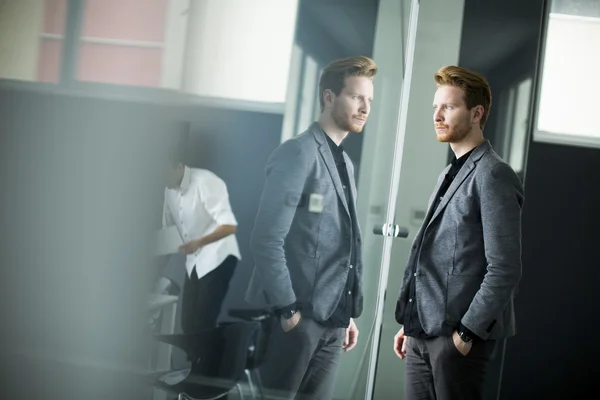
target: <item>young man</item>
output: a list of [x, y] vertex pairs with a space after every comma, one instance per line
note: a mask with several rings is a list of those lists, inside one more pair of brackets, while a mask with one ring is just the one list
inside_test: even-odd
[[236, 265], [241, 256], [235, 235], [237, 223], [229, 202], [228, 192], [225, 183], [213, 173], [207, 170], [190, 168], [181, 162], [185, 144], [182, 140], [171, 152], [164, 195], [163, 227], [175, 225], [185, 243], [178, 250], [186, 255], [186, 275], [182, 296], [181, 325], [184, 333], [192, 333], [216, 327], [218, 317]]
[[278, 391], [280, 396], [325, 400], [332, 398], [337, 367], [342, 350], [349, 351], [356, 345], [358, 331], [352, 319], [362, 313], [362, 271], [361, 234], [355, 209], [356, 193], [353, 164], [340, 145], [349, 132], [361, 132], [369, 114], [373, 95], [373, 79], [377, 71], [375, 63], [365, 56], [334, 60], [323, 71], [319, 84], [321, 115], [305, 132], [283, 143], [271, 155], [266, 168], [266, 179], [253, 233], [252, 244], [255, 266], [246, 297], [249, 302], [275, 311], [277, 317], [262, 374], [264, 386]]
[[406, 358], [405, 398], [410, 400], [423, 399], [483, 399], [484, 374], [497, 340], [515, 335], [513, 297], [521, 276], [521, 212], [523, 201], [522, 183], [512, 169], [493, 150], [483, 136], [483, 129], [491, 107], [491, 91], [488, 83], [481, 75], [460, 67], [448, 66], [440, 69], [434, 76], [437, 87], [433, 103], [433, 118], [438, 141], [449, 144], [456, 157], [441, 174], [429, 202], [428, 212], [410, 252], [396, 308], [396, 320], [403, 326], [395, 337], [394, 350], [401, 359]]

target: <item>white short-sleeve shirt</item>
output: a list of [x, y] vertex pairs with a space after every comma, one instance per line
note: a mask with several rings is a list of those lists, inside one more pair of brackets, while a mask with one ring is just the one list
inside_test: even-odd
[[[186, 166], [180, 187], [173, 189], [165, 188], [163, 214], [163, 227], [175, 225], [179, 232], [184, 242], [199, 238], [211, 233], [220, 225], [238, 225], [230, 206], [227, 188], [223, 180], [208, 170], [191, 168]], [[186, 270], [190, 277], [195, 266], [198, 278], [201, 278], [219, 266], [230, 254], [241, 260], [239, 248], [235, 235], [230, 235], [222, 239], [202, 247], [194, 253], [186, 256]]]

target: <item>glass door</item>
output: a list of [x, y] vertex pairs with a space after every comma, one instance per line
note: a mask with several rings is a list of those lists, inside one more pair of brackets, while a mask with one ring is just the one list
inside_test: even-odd
[[352, 351], [343, 354], [339, 367], [334, 396], [336, 400], [372, 399], [384, 303], [393, 238], [407, 238], [409, 229], [394, 224], [407, 115], [405, 111], [408, 103], [419, 1], [415, 0], [324, 1], [300, 0], [299, 5], [282, 134], [282, 141], [302, 132], [318, 115], [318, 80], [323, 67], [335, 58], [363, 55], [371, 56], [378, 65], [378, 73], [374, 81], [375, 96], [366, 129], [360, 134], [351, 133], [344, 143], [344, 148], [354, 163], [358, 190], [357, 212], [363, 236], [364, 271], [363, 276], [364, 298], [363, 314], [355, 320], [360, 333], [358, 344]]

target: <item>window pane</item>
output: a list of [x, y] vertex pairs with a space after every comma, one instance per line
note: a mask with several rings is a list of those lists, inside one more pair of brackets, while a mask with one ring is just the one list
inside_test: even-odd
[[239, 100], [284, 103], [290, 65], [298, 0], [86, 0], [79, 53], [77, 79], [84, 81], [174, 89], [200, 96]]
[[87, 0], [83, 19], [77, 76], [78, 80], [126, 85], [161, 87], [162, 77], [162, 62], [164, 50], [166, 17], [169, 0]]
[[62, 53], [62, 38], [65, 28], [67, 0], [5, 0], [0, 9], [0, 78], [31, 81], [58, 82], [59, 78]]
[[117, 84], [156, 87], [161, 87], [161, 71], [162, 53], [161, 49], [97, 43], [84, 43], [80, 49], [80, 60], [78, 74], [79, 80], [98, 82]]
[[[575, 136], [591, 139], [600, 139], [600, 133], [595, 122], [596, 108], [595, 93], [600, 92], [600, 81], [594, 78], [597, 74], [597, 67], [600, 63], [600, 54], [597, 50], [600, 46], [600, 1], [568, 1], [553, 1], [552, 11], [549, 16], [543, 65], [539, 107], [536, 131], [566, 138]], [[541, 135], [536, 132], [536, 137]]]
[[254, 101], [281, 103], [285, 101], [293, 44], [298, 0], [204, 0], [192, 2], [189, 15], [189, 33], [187, 45], [186, 69], [183, 91], [205, 96]]
[[527, 136], [527, 132], [529, 127], [529, 116], [532, 79], [530, 78], [519, 83], [515, 93], [515, 105], [512, 123], [511, 136], [511, 142], [509, 156], [509, 163], [516, 172], [522, 172], [525, 154]]
[[87, 37], [160, 43], [164, 42], [166, 15], [169, 0], [86, 0], [82, 36]]

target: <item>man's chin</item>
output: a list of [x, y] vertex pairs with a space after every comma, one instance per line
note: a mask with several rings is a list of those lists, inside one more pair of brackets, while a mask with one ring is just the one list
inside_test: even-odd
[[360, 133], [362, 132], [364, 128], [364, 124], [352, 124], [350, 128], [350, 132]]
[[437, 141], [443, 143], [447, 143], [451, 142], [452, 138], [450, 135], [446, 134], [436, 134]]

